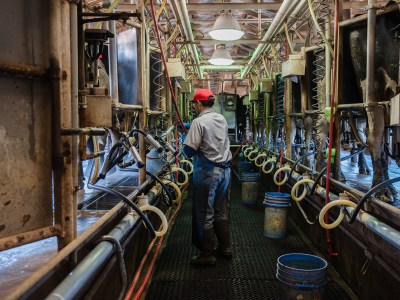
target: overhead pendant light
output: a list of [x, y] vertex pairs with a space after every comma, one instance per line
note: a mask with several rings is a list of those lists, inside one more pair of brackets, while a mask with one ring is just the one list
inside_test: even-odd
[[234, 16], [229, 12], [224, 12], [220, 15], [219, 15], [214, 24], [213, 29], [208, 34], [215, 40], [228, 41], [232, 41], [240, 39], [244, 34], [238, 22]]
[[225, 45], [217, 45], [217, 46], [211, 58], [212, 59], [209, 59], [210, 64], [215, 65], [222, 66], [231, 65], [234, 61], [231, 57], [230, 53], [228, 51], [225, 47]]

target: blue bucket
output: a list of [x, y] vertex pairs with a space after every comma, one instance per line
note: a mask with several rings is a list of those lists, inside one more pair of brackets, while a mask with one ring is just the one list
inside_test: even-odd
[[276, 276], [280, 284], [281, 295], [280, 299], [323, 299], [323, 289], [327, 282], [327, 267], [328, 265], [326, 261], [320, 257], [308, 254], [298, 253], [294, 253], [290, 254], [286, 254], [279, 257], [277, 261], [277, 271]]
[[258, 189], [259, 185], [260, 175], [259, 173], [251, 172], [243, 172], [242, 175], [241, 179], [242, 183], [242, 203], [246, 205], [253, 205], [257, 203], [258, 195]]
[[252, 170], [253, 164], [251, 162], [245, 161], [239, 161], [237, 165], [238, 170], [238, 174], [240, 178], [242, 177], [242, 173], [245, 172], [250, 172]]
[[277, 192], [266, 192], [263, 203], [265, 207], [264, 222], [264, 236], [278, 239], [286, 237], [287, 226], [288, 210], [291, 204], [290, 203], [291, 196], [289, 194]]

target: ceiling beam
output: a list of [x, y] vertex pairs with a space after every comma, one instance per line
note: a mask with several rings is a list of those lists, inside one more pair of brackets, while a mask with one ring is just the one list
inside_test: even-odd
[[[241, 44], [254, 44], [267, 43], [265, 42], [264, 42], [260, 39], [244, 39], [232, 41], [221, 41], [210, 39], [197, 39], [193, 42], [185, 42], [177, 41], [176, 44], [192, 44], [207, 45], [226, 44], [236, 44], [234, 45]], [[277, 43], [280, 41], [276, 41], [272, 42], [267, 42], [273, 44], [273, 43]]]
[[[273, 18], [263, 18], [259, 20], [257, 18], [249, 19], [241, 19], [237, 18], [237, 21], [240, 23], [258, 23], [259, 21], [268, 23], [272, 22]], [[216, 20], [216, 18], [210, 19], [201, 19], [193, 18], [192, 16], [191, 21], [192, 23], [196, 24], [209, 23], [214, 24], [214, 23]], [[176, 22], [175, 18], [169, 21]]]
[[[278, 11], [282, 3], [231, 3], [225, 2], [227, 3], [188, 3], [187, 7], [189, 11], [214, 10], [267, 10]], [[343, 9], [358, 8], [363, 8], [368, 5], [368, 1], [361, 1], [357, 2], [343, 1]], [[333, 2], [328, 4], [333, 8]], [[379, 2], [386, 2], [384, 1], [376, 1]]]
[[[216, 11], [221, 10], [259, 10], [278, 11], [282, 3], [227, 3], [188, 3], [186, 8], [190, 11], [208, 11], [212, 10]], [[368, 1], [343, 1], [343, 9], [358, 9], [362, 10], [368, 5]], [[138, 5], [134, 4], [120, 4], [116, 7], [116, 11], [136, 11]], [[382, 0], [384, 1], [378, 0], [377, 3], [385, 3], [388, 1]], [[333, 3], [328, 3], [330, 6], [330, 8], [334, 8]]]

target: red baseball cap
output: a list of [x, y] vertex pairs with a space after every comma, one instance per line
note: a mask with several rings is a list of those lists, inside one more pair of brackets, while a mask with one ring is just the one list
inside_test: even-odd
[[200, 101], [215, 101], [215, 98], [213, 94], [210, 90], [206, 89], [200, 89], [196, 91], [191, 102]]

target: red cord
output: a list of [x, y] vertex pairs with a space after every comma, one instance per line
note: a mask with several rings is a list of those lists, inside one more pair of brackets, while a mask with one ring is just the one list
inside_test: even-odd
[[[157, 239], [155, 238], [149, 246], [135, 274], [135, 276], [129, 289], [125, 296], [124, 300], [139, 299], [148, 283], [149, 280], [154, 268], [156, 260], [160, 251], [162, 244], [164, 235], [158, 240], [159, 242], [154, 252], [153, 256], [146, 274], [141, 285], [134, 295], [133, 294], [146, 261]], [[178, 206], [174, 213], [168, 221], [168, 226], [172, 223], [177, 214], [180, 210], [182, 205], [182, 200]], [[187, 188], [187, 184], [182, 191], [183, 192]]]
[[160, 51], [165, 71], [166, 77], [170, 91], [171, 95], [173, 99], [173, 103], [175, 110], [183, 131], [186, 133], [187, 131], [183, 124], [183, 122], [178, 108], [177, 103], [176, 97], [174, 92], [166, 63], [165, 55], [164, 54], [160, 36], [158, 28], [157, 19], [156, 19], [154, 7], [153, 0], [150, 0], [152, 16], [154, 21], [154, 25], [156, 32], [158, 44]]
[[[284, 147], [281, 147], [280, 154], [280, 167], [278, 168], [282, 168], [283, 160]], [[281, 182], [281, 173], [283, 172], [279, 172], [279, 182]], [[281, 185], [278, 185], [278, 192], [280, 192]]]
[[[329, 203], [329, 192], [330, 182], [331, 164], [331, 160], [333, 140], [333, 119], [334, 115], [335, 95], [336, 72], [336, 68], [335, 66], [336, 62], [337, 48], [338, 22], [338, 0], [335, 0], [335, 21], [334, 44], [334, 53], [332, 67], [333, 65], [332, 88], [331, 98], [330, 117], [329, 136], [328, 157], [326, 175], [326, 193], [325, 204]], [[332, 242], [329, 229], [326, 229], [326, 238], [328, 245], [328, 252], [330, 256], [336, 256], [339, 254], [333, 251], [332, 246]], [[328, 224], [329, 220], [329, 215], [328, 211], [325, 215], [324, 221]]]

